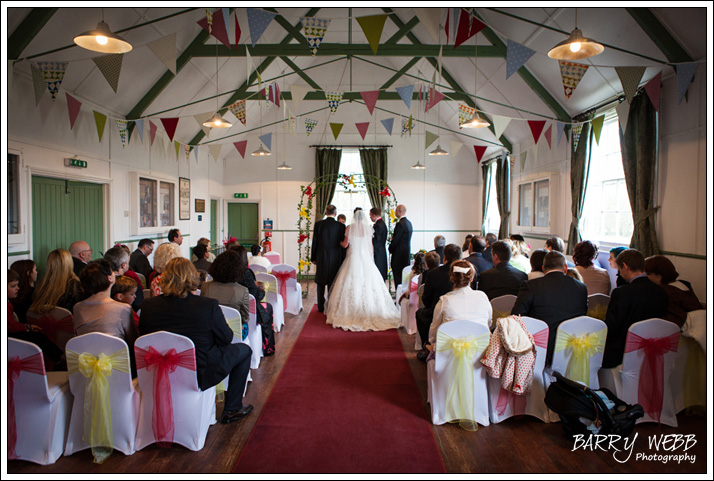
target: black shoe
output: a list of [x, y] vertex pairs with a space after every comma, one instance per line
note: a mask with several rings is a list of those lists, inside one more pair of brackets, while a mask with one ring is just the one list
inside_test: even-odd
[[240, 410], [230, 411], [224, 411], [221, 418], [221, 424], [228, 424], [242, 419], [246, 417], [253, 409], [253, 405], [245, 405]]
[[425, 362], [429, 354], [429, 352], [427, 349], [423, 349], [418, 352], [417, 351], [416, 358], [419, 360]]

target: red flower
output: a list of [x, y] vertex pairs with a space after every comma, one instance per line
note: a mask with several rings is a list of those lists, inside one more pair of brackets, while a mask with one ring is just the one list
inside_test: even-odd
[[232, 236], [226, 240], [223, 241], [224, 246], [227, 246], [227, 244], [237, 242], [237, 239], [234, 237]]
[[388, 197], [391, 195], [388, 187], [384, 187], [386, 188], [378, 193], [384, 197]]
[[305, 234], [300, 234], [298, 239], [298, 243], [301, 243], [306, 240], [308, 236]]

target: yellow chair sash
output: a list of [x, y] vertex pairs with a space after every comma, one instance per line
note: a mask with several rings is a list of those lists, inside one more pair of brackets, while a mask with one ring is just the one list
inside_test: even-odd
[[606, 316], [608, 305], [595, 305], [590, 307], [587, 312], [587, 316], [595, 318], [595, 319], [604, 320]]
[[590, 383], [590, 358], [597, 353], [602, 353], [604, 349], [607, 332], [606, 328], [599, 331], [585, 334], [575, 337], [562, 330], [559, 330], [556, 339], [554, 352], [559, 352], [567, 349], [571, 349], [572, 353], [566, 369], [565, 377], [572, 380], [581, 382], [587, 385]]
[[[242, 321], [240, 316], [238, 316], [233, 318], [225, 320], [236, 338], [242, 339]], [[218, 402], [222, 402], [224, 400], [225, 384], [225, 380], [222, 380], [216, 387], [216, 398]]]
[[264, 288], [266, 292], [270, 291], [271, 292], [278, 293], [278, 289], [277, 284], [276, 282], [266, 281], [262, 281], [264, 285]]
[[436, 350], [437, 352], [450, 350], [455, 359], [452, 364], [450, 381], [446, 399], [445, 413], [446, 419], [450, 422], [458, 422], [461, 427], [467, 430], [475, 431], [479, 428], [473, 416], [474, 408], [474, 393], [473, 372], [476, 355], [487, 348], [490, 338], [490, 333], [486, 333], [478, 337], [472, 335], [455, 338], [449, 336], [442, 331], [437, 331]]
[[113, 438], [109, 382], [107, 378], [112, 375], [112, 371], [116, 370], [130, 374], [128, 350], [122, 349], [110, 355], [102, 353], [97, 357], [87, 352], [81, 354], [68, 350], [66, 352], [68, 370], [70, 375], [79, 371], [86, 378], [85, 387], [84, 412], [84, 429], [83, 440], [91, 446], [95, 463], [102, 464], [112, 452]]

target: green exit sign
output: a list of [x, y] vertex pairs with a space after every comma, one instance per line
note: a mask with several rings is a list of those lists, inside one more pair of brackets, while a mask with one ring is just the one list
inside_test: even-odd
[[64, 161], [65, 166], [70, 166], [74, 167], [87, 168], [88, 165], [87, 162], [82, 160], [70, 158], [65, 158], [65, 163]]
[[234, 193], [234, 198], [239, 198], [246, 199], [248, 198], [248, 194], [246, 193]]

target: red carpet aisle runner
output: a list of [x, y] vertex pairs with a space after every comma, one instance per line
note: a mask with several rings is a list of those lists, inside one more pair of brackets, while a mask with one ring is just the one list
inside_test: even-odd
[[347, 332], [325, 324], [325, 318], [314, 307], [233, 471], [237, 473], [444, 473], [445, 469], [415, 382], [396, 330], [377, 332]]

